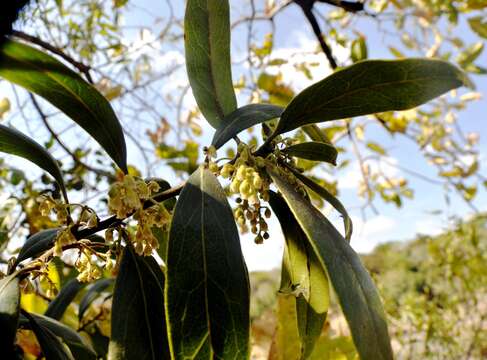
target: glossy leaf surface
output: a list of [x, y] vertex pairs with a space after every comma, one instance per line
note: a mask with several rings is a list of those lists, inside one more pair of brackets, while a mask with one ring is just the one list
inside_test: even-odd
[[201, 167], [189, 178], [178, 200], [173, 217], [168, 245], [166, 293], [166, 310], [168, 318], [168, 329], [171, 340], [171, 353], [175, 359], [246, 359], [249, 354], [249, 286], [247, 270], [242, 255], [238, 233], [231, 209], [221, 186], [210, 171]]
[[470, 83], [464, 73], [456, 67], [444, 61], [429, 59], [406, 59], [402, 60], [370, 60], [362, 61], [338, 71], [305, 89], [294, 98], [283, 113], [275, 132], [276, 135], [292, 130], [307, 124], [396, 110], [406, 110], [420, 105], [448, 91]]
[[186, 64], [190, 85], [199, 108], [206, 119], [214, 128], [219, 128], [225, 116], [237, 108], [237, 103], [232, 81], [230, 54], [230, 16], [228, 0], [188, 0], [186, 6], [186, 10], [184, 23], [185, 35], [185, 48]]
[[124, 251], [114, 289], [111, 322], [111, 337], [109, 347], [108, 360], [122, 360], [143, 359], [158, 360], [169, 359], [169, 349], [167, 338], [164, 310], [164, 275], [160, 267], [153, 257], [143, 257], [136, 254], [131, 246], [127, 246]]
[[242, 131], [256, 125], [279, 117], [284, 109], [278, 106], [267, 104], [249, 104], [238, 109], [227, 115], [224, 119], [223, 124], [219, 127], [214, 136], [211, 144], [218, 149], [235, 136]]
[[269, 169], [270, 174], [309, 241], [309, 244], [326, 271], [350, 328], [355, 345], [362, 359], [369, 360], [388, 360], [393, 358], [385, 315], [382, 306], [380, 298], [369, 274], [362, 264], [358, 256], [344, 239], [328, 220], [287, 182], [273, 170]]
[[126, 146], [122, 128], [109, 102], [92, 86], [82, 79], [79, 75], [51, 56], [32, 47], [9, 39], [1, 49], [0, 64], [0, 77], [18, 85], [44, 98], [72, 119], [95, 139], [122, 170], [127, 172], [126, 155]]

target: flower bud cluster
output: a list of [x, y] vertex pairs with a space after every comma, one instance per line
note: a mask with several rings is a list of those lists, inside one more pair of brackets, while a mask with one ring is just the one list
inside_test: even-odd
[[261, 243], [269, 237], [268, 230], [268, 226], [265, 218], [270, 216], [270, 209], [261, 205], [262, 201], [267, 202], [269, 199], [269, 190], [270, 180], [263, 170], [265, 166], [265, 160], [260, 157], [253, 157], [249, 149], [245, 144], [241, 143], [238, 149], [240, 156], [235, 162], [235, 164], [225, 164], [220, 171], [221, 176], [231, 180], [230, 187], [230, 193], [238, 195], [237, 201], [238, 205], [234, 212], [234, 215], [238, 225], [243, 233], [250, 231], [255, 235], [255, 243]]

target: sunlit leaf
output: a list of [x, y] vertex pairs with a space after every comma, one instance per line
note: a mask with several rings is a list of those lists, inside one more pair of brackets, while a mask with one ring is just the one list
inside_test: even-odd
[[296, 301], [294, 295], [278, 294], [277, 299], [277, 322], [276, 331], [274, 335], [269, 354], [268, 360], [301, 360], [301, 346], [298, 331], [296, 308]]
[[314, 141], [312, 142], [307, 142], [289, 146], [282, 150], [282, 152], [290, 156], [296, 157], [309, 160], [317, 161], [326, 162], [336, 165], [338, 153], [335, 147], [331, 145], [324, 143]]
[[280, 134], [297, 128], [303, 125], [394, 110], [406, 110], [420, 105], [448, 91], [470, 83], [463, 72], [454, 66], [441, 60], [421, 59], [406, 59], [404, 60], [368, 60], [360, 62], [338, 71], [321, 81], [309, 87], [296, 96], [284, 111], [274, 134]]
[[184, 23], [185, 35], [185, 42], [186, 64], [190, 85], [199, 108], [206, 119], [214, 128], [219, 128], [223, 122], [224, 117], [237, 108], [237, 103], [232, 81], [230, 54], [230, 17], [228, 0], [189, 0], [187, 3]]
[[477, 16], [470, 18], [468, 21], [471, 28], [478, 35], [486, 39], [487, 39], [487, 18], [483, 18], [482, 16]]
[[326, 268], [328, 276], [333, 287], [350, 328], [355, 345], [362, 359], [370, 360], [388, 360], [393, 358], [386, 320], [379, 295], [367, 271], [363, 266], [358, 256], [330, 222], [314, 207], [295, 190], [293, 185], [287, 182], [273, 170], [269, 168], [269, 173], [277, 186], [309, 241], [309, 243], [322, 265]]
[[127, 172], [126, 155], [126, 146], [122, 128], [109, 102], [92, 86], [85, 81], [81, 77], [54, 58], [34, 48], [24, 44], [8, 40], [1, 49], [0, 58], [0, 76], [44, 98], [63, 112], [91, 135], [105, 150], [108, 154], [123, 171]]
[[326, 319], [329, 306], [329, 284], [326, 272], [311, 248], [307, 239], [286, 203], [280, 195], [270, 192], [270, 204], [281, 225], [286, 245], [284, 251], [280, 292], [293, 294], [295, 298], [298, 330], [301, 342], [301, 354], [304, 359], [308, 358], [313, 350], [316, 341], [319, 337]]
[[115, 285], [112, 302], [111, 329], [111, 337], [109, 347], [108, 360], [123, 360], [142, 359], [161, 360], [170, 358], [164, 310], [164, 275], [160, 267], [153, 257], [144, 257], [137, 255], [129, 244], [124, 251]]
[[246, 359], [249, 354], [249, 285], [247, 271], [242, 255], [238, 233], [232, 211], [221, 186], [210, 171], [200, 167], [188, 180], [178, 199], [172, 221], [167, 254], [166, 309], [168, 316], [168, 327], [171, 339], [171, 352], [173, 357], [179, 359], [222, 358]]
[[18, 278], [14, 276], [8, 276], [0, 280], [0, 347], [4, 356], [8, 356], [12, 352], [19, 320], [20, 291]]
[[[32, 139], [15, 129], [0, 124], [0, 152], [8, 153], [14, 155], [22, 157], [32, 162], [53, 176], [56, 181], [59, 185], [66, 200], [67, 198], [66, 191], [61, 171], [56, 161], [49, 153], [46, 149]], [[0, 66], [0, 77], [1, 75], [1, 64]]]
[[212, 141], [212, 145], [218, 149], [240, 132], [257, 124], [277, 118], [281, 115], [283, 108], [278, 106], [266, 104], [249, 104], [238, 109], [229, 114], [225, 117], [222, 125], [217, 130]]

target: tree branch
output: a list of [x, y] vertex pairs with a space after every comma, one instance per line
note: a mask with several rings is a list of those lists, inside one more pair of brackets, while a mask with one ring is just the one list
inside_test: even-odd
[[27, 34], [23, 32], [14, 30], [11, 34], [16, 37], [37, 45], [59, 56], [79, 70], [85, 76], [89, 83], [94, 84], [93, 80], [90, 73], [91, 67], [73, 59], [73, 58], [65, 53], [61, 50], [46, 42], [34, 36]]
[[311, 26], [316, 37], [332, 69], [336, 69], [338, 66], [330, 48], [327, 43], [326, 43], [320, 27], [315, 16], [312, 11], [314, 2], [314, 0], [295, 0], [295, 3], [300, 6], [303, 12]]

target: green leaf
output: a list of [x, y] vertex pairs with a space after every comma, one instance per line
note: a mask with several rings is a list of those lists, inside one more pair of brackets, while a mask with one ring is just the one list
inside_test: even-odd
[[[62, 354], [62, 350], [68, 355], [72, 355], [75, 360], [95, 360], [97, 356], [91, 345], [87, 342], [75, 331], [59, 321], [43, 315], [31, 313], [26, 315], [24, 311], [21, 317], [21, 323], [25, 328], [33, 330], [37, 336], [44, 353], [48, 360], [50, 358], [46, 352], [39, 336], [44, 337], [45, 335], [47, 341], [46, 345], [50, 347], [49, 351], [57, 351]], [[61, 338], [65, 342], [69, 349], [70, 353], [65, 349], [63, 344], [60, 342], [62, 349], [59, 349], [56, 341], [51, 341], [51, 335]]]
[[[32, 139], [15, 129], [0, 124], [0, 152], [6, 153], [22, 157], [32, 162], [53, 176], [59, 185], [66, 201], [67, 201], [66, 189], [64, 183], [61, 171], [56, 161], [46, 149]], [[0, 66], [0, 77], [1, 75], [1, 64]]]
[[19, 319], [20, 290], [19, 285], [19, 281], [17, 277], [11, 275], [0, 280], [0, 349], [7, 354], [3, 353], [4, 356], [12, 351], [16, 335]]
[[76, 279], [72, 279], [64, 285], [59, 293], [50, 303], [44, 314], [44, 315], [57, 320], [60, 320], [68, 307], [74, 299], [78, 293], [85, 285], [81, 283]]
[[234, 111], [225, 117], [222, 125], [218, 129], [215, 134], [212, 141], [212, 145], [218, 149], [240, 132], [257, 124], [265, 122], [279, 117], [284, 109], [278, 106], [267, 104], [249, 104]]
[[92, 86], [83, 80], [80, 76], [52, 57], [34, 48], [24, 44], [7, 40], [0, 51], [0, 76], [42, 97], [67, 115], [92, 136], [105, 150], [108, 154], [123, 171], [127, 173], [126, 154], [126, 146], [122, 128], [109, 102]]
[[354, 342], [361, 358], [365, 360], [388, 360], [393, 358], [385, 315], [382, 306], [380, 298], [370, 276], [357, 255], [345, 240], [327, 219], [314, 207], [295, 190], [293, 186], [287, 182], [273, 170], [269, 169], [269, 173], [277, 187], [281, 192], [285, 200], [306, 236], [310, 245], [327, 273], [350, 328]]
[[301, 353], [303, 359], [307, 359], [313, 350], [316, 341], [319, 337], [326, 319], [329, 306], [329, 281], [325, 270], [312, 250], [306, 237], [286, 203], [282, 197], [270, 191], [270, 204], [281, 225], [285, 240], [285, 245], [282, 269], [281, 292], [294, 294], [296, 298], [296, 309], [298, 330], [301, 341]]
[[24, 313], [25, 317], [27, 318], [24, 322], [29, 324], [26, 327], [34, 332], [41, 348], [43, 354], [46, 359], [53, 360], [75, 360], [75, 359], [70, 351], [52, 330], [42, 325], [38, 322], [38, 318], [33, 316], [33, 314]]
[[196, 101], [202, 113], [208, 122], [215, 128], [219, 128], [223, 122], [224, 117], [237, 108], [237, 103], [232, 81], [230, 51], [230, 17], [228, 0], [187, 0], [184, 24], [186, 64], [189, 80]]
[[351, 45], [351, 58], [354, 63], [360, 61], [367, 59], [368, 55], [367, 45], [364, 37], [360, 36], [360, 37], [354, 40], [353, 41]]
[[108, 360], [119, 360], [146, 359], [157, 360], [170, 359], [164, 310], [164, 275], [160, 267], [153, 257], [143, 257], [136, 254], [131, 246], [127, 245], [124, 251], [114, 289], [111, 322], [111, 336], [108, 355]]
[[79, 322], [81, 320], [91, 304], [99, 295], [101, 293], [107, 289], [114, 283], [114, 279], [110, 278], [101, 279], [92, 284], [88, 290], [80, 301], [79, 305], [78, 316]]
[[469, 24], [472, 30], [478, 35], [483, 38], [487, 39], [487, 18], [483, 18], [482, 16], [476, 16], [469, 19], [468, 20]]
[[284, 111], [273, 136], [298, 128], [303, 125], [394, 110], [406, 110], [420, 105], [448, 91], [464, 85], [470, 85], [469, 80], [463, 72], [454, 66], [441, 60], [423, 59], [407, 59], [403, 60], [369, 60], [360, 62], [338, 71], [321, 81], [309, 87], [296, 96]]
[[298, 330], [296, 307], [296, 301], [294, 295], [278, 294], [277, 299], [277, 309], [276, 313], [277, 321], [276, 331], [274, 335], [272, 344], [269, 353], [268, 360], [300, 360], [301, 356], [301, 345]]
[[332, 145], [331, 141], [329, 139], [323, 131], [315, 124], [310, 124], [302, 127], [302, 130], [309, 136], [311, 140], [324, 143], [331, 145]]
[[17, 258], [13, 265], [13, 269], [21, 262], [29, 258], [34, 257], [53, 247], [59, 228], [52, 229], [42, 230], [37, 233], [33, 235], [28, 237], [25, 243], [21, 249]]
[[224, 191], [212, 173], [207, 169], [200, 167], [188, 180], [178, 199], [173, 217], [169, 238], [167, 258], [166, 306], [172, 357], [178, 359], [214, 358], [229, 359], [247, 359], [249, 354], [249, 279], [240, 246], [240, 242], [232, 211], [226, 199]]
[[321, 197], [330, 204], [340, 213], [343, 218], [345, 233], [345, 240], [350, 241], [353, 230], [353, 226], [352, 221], [347, 212], [345, 208], [341, 202], [327, 190], [309, 178], [297, 171], [291, 168], [289, 168], [298, 179], [307, 187]]
[[336, 166], [336, 162], [338, 154], [336, 148], [332, 145], [324, 143], [314, 141], [312, 142], [308, 142], [292, 145], [282, 150], [282, 152], [290, 156], [316, 161], [327, 162], [332, 164]]

